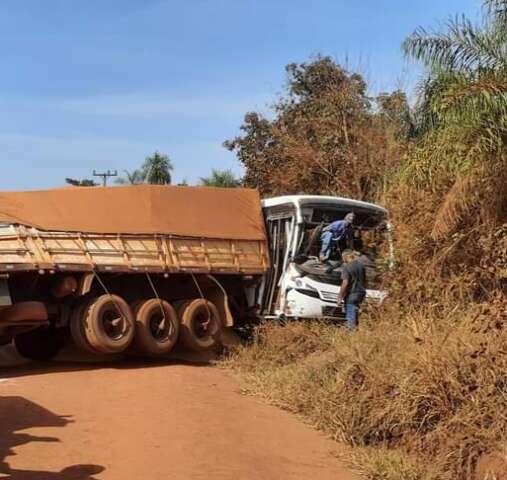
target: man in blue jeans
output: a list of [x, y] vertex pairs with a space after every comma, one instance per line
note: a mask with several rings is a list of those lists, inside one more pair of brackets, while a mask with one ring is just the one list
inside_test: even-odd
[[359, 307], [366, 295], [366, 276], [364, 264], [358, 258], [358, 253], [351, 250], [345, 250], [342, 254], [343, 261], [342, 270], [342, 282], [337, 300], [338, 307], [344, 300], [347, 326], [349, 333], [357, 328]]

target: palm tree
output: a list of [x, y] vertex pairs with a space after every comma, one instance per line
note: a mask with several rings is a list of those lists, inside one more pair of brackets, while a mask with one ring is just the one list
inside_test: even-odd
[[230, 188], [239, 187], [241, 183], [239, 179], [235, 176], [232, 170], [228, 169], [224, 170], [212, 169], [212, 174], [208, 177], [201, 177], [200, 180], [201, 185], [211, 187], [215, 187]]
[[436, 220], [433, 231], [435, 238], [451, 232], [476, 208], [483, 204], [483, 210], [492, 218], [500, 212], [507, 199], [504, 185], [506, 180], [507, 108], [507, 0], [484, 0], [484, 10], [483, 23], [478, 27], [464, 17], [457, 17], [448, 21], [446, 31], [432, 33], [420, 27], [403, 42], [403, 49], [407, 57], [420, 61], [426, 66], [426, 75], [419, 87], [419, 100], [416, 113], [419, 132], [423, 137], [404, 173], [405, 178], [416, 183], [434, 187], [440, 181], [443, 186], [453, 182], [452, 187], [448, 189]]
[[171, 183], [171, 173], [173, 170], [173, 166], [170, 159], [167, 155], [155, 151], [154, 154], [146, 158], [141, 168], [143, 179], [146, 183], [162, 185]]

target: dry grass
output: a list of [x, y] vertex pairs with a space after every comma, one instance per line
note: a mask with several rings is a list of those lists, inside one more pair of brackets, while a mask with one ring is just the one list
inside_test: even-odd
[[254, 344], [241, 347], [232, 355], [229, 365], [242, 373], [251, 392], [262, 395], [275, 404], [299, 414], [334, 438], [362, 448], [358, 450], [360, 469], [366, 478], [386, 480], [472, 479], [478, 458], [500, 446], [507, 436], [507, 333], [500, 324], [495, 328], [495, 322], [483, 323], [483, 306], [477, 305], [465, 314], [463, 310], [427, 311], [405, 315], [403, 319], [392, 317], [393, 312], [376, 319], [368, 319], [355, 334], [348, 336], [343, 329], [313, 322], [289, 324], [285, 326], [267, 324], [260, 327]]
[[507, 289], [507, 224], [482, 223], [463, 230], [437, 243], [431, 236], [431, 229], [440, 200], [438, 196], [399, 187], [383, 202], [388, 204], [394, 221], [399, 270], [384, 277], [390, 295], [383, 309], [363, 317], [360, 328], [351, 335], [336, 326], [315, 322], [293, 322], [284, 326], [266, 323], [259, 328], [252, 344], [236, 348], [226, 364], [240, 373], [251, 393], [261, 395], [274, 404], [298, 414], [333, 438], [353, 446], [353, 465], [368, 480], [497, 480], [507, 477]]
[[372, 480], [439, 480], [441, 477], [436, 469], [428, 470], [428, 466], [416, 463], [405, 455], [396, 450], [384, 448], [374, 448], [368, 448], [356, 449], [351, 461], [344, 457], [340, 459], [346, 464], [349, 464], [351, 468], [363, 477]]

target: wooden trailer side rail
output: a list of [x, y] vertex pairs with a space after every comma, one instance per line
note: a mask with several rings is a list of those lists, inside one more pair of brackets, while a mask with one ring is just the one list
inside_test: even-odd
[[52, 232], [11, 224], [1, 224], [0, 229], [0, 272], [27, 270], [72, 271], [85, 271], [90, 270], [118, 272], [173, 272], [262, 274], [267, 270], [269, 263], [265, 241], [175, 237], [170, 235], [99, 234], [68, 232]]

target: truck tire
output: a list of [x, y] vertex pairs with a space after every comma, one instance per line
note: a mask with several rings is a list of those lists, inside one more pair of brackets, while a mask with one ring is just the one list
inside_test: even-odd
[[222, 322], [218, 310], [212, 302], [204, 299], [196, 299], [182, 303], [180, 306], [179, 311], [181, 326], [181, 339], [184, 345], [190, 349], [196, 351], [211, 350], [219, 344], [219, 337], [222, 326]]
[[104, 294], [92, 300], [85, 311], [84, 324], [84, 329], [86, 338], [93, 349], [101, 353], [119, 353], [125, 350], [129, 346], [133, 339], [135, 330], [134, 317], [131, 308], [124, 299], [116, 295]]
[[78, 302], [72, 311], [69, 322], [70, 331], [72, 339], [77, 348], [82, 351], [88, 353], [98, 353], [90, 344], [86, 336], [84, 323], [87, 316], [87, 310], [90, 304], [90, 298], [81, 300], [79, 303]]
[[176, 312], [169, 302], [155, 298], [136, 303], [133, 307], [135, 320], [135, 334], [133, 344], [135, 351], [152, 356], [160, 356], [169, 352], [174, 346], [178, 338], [179, 330], [179, 320]]
[[19, 354], [24, 357], [31, 360], [46, 361], [52, 359], [59, 352], [62, 345], [55, 333], [54, 329], [49, 327], [39, 327], [35, 329], [16, 335], [14, 339], [14, 343]]

